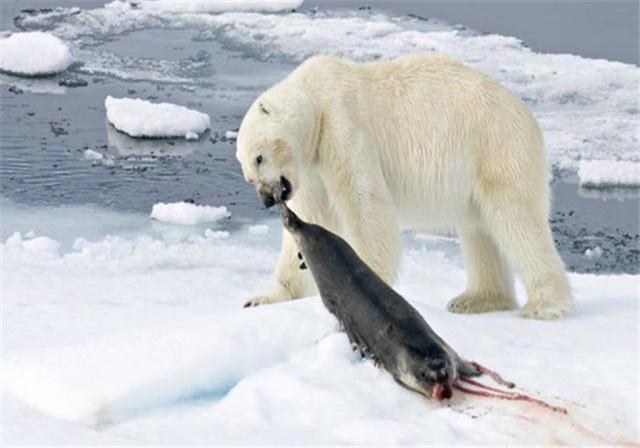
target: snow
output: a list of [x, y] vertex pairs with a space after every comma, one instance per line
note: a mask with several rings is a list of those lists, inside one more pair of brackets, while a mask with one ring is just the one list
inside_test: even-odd
[[596, 160], [586, 161], [579, 162], [578, 175], [580, 179], [580, 185], [584, 187], [640, 187], [640, 162], [621, 161], [609, 160]]
[[155, 12], [162, 12], [207, 13], [219, 13], [229, 11], [260, 12], [270, 12], [289, 11], [302, 5], [303, 0], [281, 0], [275, 1], [255, 0], [243, 1], [179, 0], [144, 0], [140, 3], [140, 7]]
[[208, 115], [182, 106], [168, 103], [153, 103], [142, 99], [118, 98], [107, 96], [105, 103], [108, 121], [117, 129], [133, 137], [148, 137], [152, 138], [183, 137], [190, 139], [196, 138], [210, 128], [210, 119]]
[[214, 230], [207, 228], [204, 233], [205, 238], [210, 239], [227, 239], [230, 237], [230, 233], [226, 231]]
[[158, 221], [173, 224], [186, 225], [190, 226], [207, 222], [215, 222], [230, 216], [230, 212], [223, 206], [217, 207], [193, 204], [184, 202], [166, 203], [161, 202], [153, 205], [150, 216]]
[[37, 31], [33, 32], [15, 33], [8, 37], [0, 39], [0, 70], [16, 75], [29, 76], [39, 76], [56, 74], [65, 71], [73, 61], [68, 45], [57, 37], [49, 33]]
[[[353, 356], [347, 339], [318, 297], [242, 310], [244, 300], [267, 289], [278, 252], [278, 231], [258, 239], [231, 222], [217, 230], [185, 227], [181, 234], [148, 224], [143, 215], [115, 215], [110, 211], [84, 207], [47, 209], [48, 223], [40, 226], [39, 211], [4, 203], [0, 252], [3, 262], [3, 419], [6, 423], [4, 443], [50, 444], [56, 441], [117, 445], [248, 444], [444, 444], [629, 444], [636, 440], [638, 427], [638, 324], [640, 276], [570, 274], [577, 310], [568, 318], [555, 322], [523, 320], [514, 311], [479, 315], [456, 315], [445, 311], [446, 302], [464, 287], [465, 277], [456, 241], [406, 238], [403, 265], [397, 289], [421, 312], [438, 333], [462, 355], [492, 367], [527, 391], [570, 409], [567, 417], [524, 404], [460, 395], [441, 405], [398, 386], [387, 373]], [[86, 226], [115, 221], [115, 226], [97, 231]], [[276, 220], [254, 223], [280, 229]], [[593, 349], [602, 345], [602, 335], [607, 334], [607, 351]], [[224, 238], [214, 237], [215, 232], [227, 232]], [[525, 293], [517, 286], [521, 302]]]

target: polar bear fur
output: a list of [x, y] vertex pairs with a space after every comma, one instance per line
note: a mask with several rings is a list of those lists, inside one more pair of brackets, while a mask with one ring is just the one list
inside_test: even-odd
[[[389, 284], [395, 279], [400, 263], [402, 226], [424, 231], [458, 231], [468, 275], [466, 290], [449, 302], [450, 312], [475, 313], [517, 308], [510, 265], [520, 275], [529, 297], [521, 316], [554, 320], [572, 309], [572, 298], [564, 266], [555, 248], [548, 223], [549, 201], [548, 170], [544, 156], [542, 135], [536, 120], [522, 101], [490, 78], [444, 55], [415, 55], [392, 60], [358, 63], [330, 56], [316, 56], [303, 63], [287, 77], [261, 95], [250, 108], [242, 121], [237, 141], [237, 155], [247, 182], [253, 183], [263, 198], [281, 194], [282, 178], [291, 184], [289, 207], [303, 219], [321, 225], [345, 237], [367, 264]], [[309, 272], [299, 269], [298, 251], [289, 233], [285, 231], [272, 291], [249, 301], [247, 305], [258, 305], [307, 296], [317, 292]]]

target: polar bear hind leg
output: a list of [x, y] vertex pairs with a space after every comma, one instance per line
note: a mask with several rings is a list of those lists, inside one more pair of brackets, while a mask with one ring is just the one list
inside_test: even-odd
[[560, 318], [572, 309], [572, 295], [562, 260], [557, 253], [547, 219], [546, 209], [536, 204], [527, 204], [513, 200], [505, 201], [505, 195], [500, 193], [500, 197], [489, 200], [490, 206], [484, 209], [487, 227], [498, 247], [516, 270], [524, 284], [529, 299], [521, 311], [522, 317], [550, 320]]
[[499, 250], [492, 238], [481, 226], [466, 226], [458, 229], [460, 241], [468, 277], [466, 290], [461, 294], [449, 302], [448, 307], [449, 311], [460, 313], [479, 313], [497, 311], [511, 310], [517, 308], [513, 287], [513, 277], [506, 260]]

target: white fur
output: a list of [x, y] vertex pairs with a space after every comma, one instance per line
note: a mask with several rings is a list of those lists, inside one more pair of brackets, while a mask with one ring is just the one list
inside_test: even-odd
[[[510, 265], [514, 267], [524, 282], [529, 298], [522, 312], [525, 317], [556, 319], [571, 309], [572, 299], [564, 268], [554, 246], [548, 222], [549, 202], [548, 173], [540, 130], [534, 117], [520, 99], [483, 74], [442, 55], [415, 55], [387, 61], [357, 63], [329, 56], [317, 56], [306, 61], [281, 82], [262, 94], [248, 111], [239, 130], [237, 155], [246, 179], [258, 188], [270, 188], [284, 175], [293, 185], [293, 196], [288, 205], [303, 219], [318, 223], [344, 236], [361, 256], [386, 282], [393, 282], [399, 266], [401, 246], [400, 229], [405, 226], [421, 230], [458, 230], [469, 275], [466, 291], [449, 303], [450, 311], [469, 313], [516, 308]], [[300, 270], [294, 241], [285, 231], [273, 291], [250, 301], [254, 305], [301, 297], [315, 293], [315, 286], [308, 272]], [[254, 161], [258, 154], [264, 158], [260, 166]]]

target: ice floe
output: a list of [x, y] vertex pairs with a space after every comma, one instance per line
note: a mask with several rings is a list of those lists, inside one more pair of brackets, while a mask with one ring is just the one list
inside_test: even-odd
[[[638, 275], [569, 275], [576, 298], [576, 313], [563, 320], [551, 323], [519, 319], [514, 312], [462, 315], [445, 312], [446, 301], [464, 289], [465, 271], [448, 252], [433, 249], [427, 240], [405, 248], [398, 289], [460, 354], [492, 366], [526, 390], [569, 408], [569, 416], [561, 416], [519, 403], [457, 395], [446, 404], [434, 403], [397, 385], [387, 373], [359, 360], [351, 351], [348, 340], [317, 297], [243, 310], [244, 299], [268, 287], [277, 252], [277, 237], [256, 239], [244, 231], [223, 230], [229, 235], [220, 239], [195, 228], [184, 237], [150, 235], [142, 226], [139, 236], [116, 234], [89, 240], [78, 237], [71, 248], [64, 249], [49, 237], [26, 233], [20, 209], [5, 208], [21, 233], [10, 235], [0, 246], [3, 263], [3, 361], [4, 421], [13, 422], [8, 443], [29, 440], [35, 444], [52, 443], [68, 430], [85, 440], [97, 439], [132, 444], [253, 444], [324, 443], [448, 444], [579, 443], [619, 444], [633, 441], [637, 431], [637, 295]], [[65, 216], [84, 223], [107, 212], [60, 208]], [[29, 429], [50, 416], [71, 421], [47, 420], [46, 431], [36, 437]], [[124, 217], [120, 227], [139, 226], [140, 218]], [[593, 351], [607, 333], [607, 353]], [[518, 286], [521, 302], [525, 292]], [[276, 222], [254, 224], [276, 226]]]
[[217, 207], [202, 205], [198, 205], [185, 202], [177, 202], [175, 203], [160, 203], [154, 204], [150, 216], [158, 221], [167, 223], [183, 225], [194, 225], [207, 222], [215, 222], [230, 216], [230, 212], [223, 206]]
[[161, 138], [176, 137], [182, 137], [190, 139], [196, 138], [210, 128], [210, 119], [208, 115], [182, 106], [168, 103], [153, 103], [142, 99], [116, 98], [109, 96], [105, 100], [105, 105], [108, 120], [116, 129], [133, 137]]
[[73, 61], [68, 45], [56, 36], [45, 32], [35, 31], [17, 33], [5, 38], [0, 38], [0, 70], [14, 75], [33, 76], [42, 76], [55, 74], [65, 71]]
[[584, 160], [579, 162], [578, 173], [580, 181], [580, 185], [584, 187], [640, 187], [640, 162], [608, 160]]

